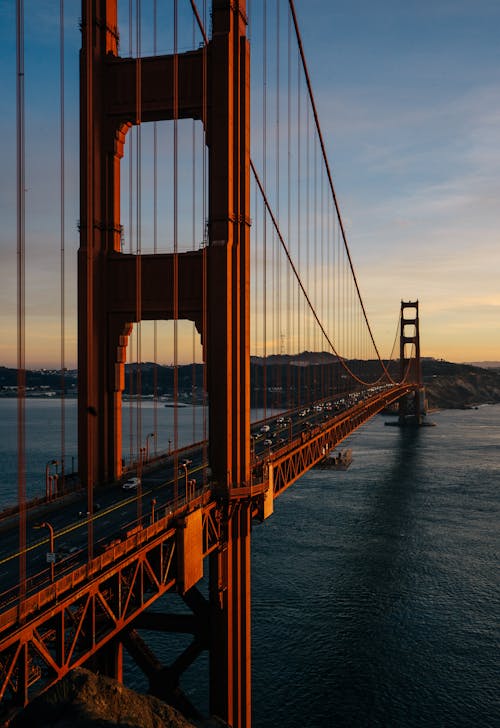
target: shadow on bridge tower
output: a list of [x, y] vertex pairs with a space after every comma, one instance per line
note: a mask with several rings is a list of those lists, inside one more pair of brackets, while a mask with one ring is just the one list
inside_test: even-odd
[[401, 381], [407, 381], [418, 385], [414, 392], [400, 399], [399, 404], [399, 425], [412, 424], [422, 425], [426, 410], [425, 390], [423, 386], [420, 350], [419, 305], [418, 301], [401, 301], [400, 326], [400, 375]]
[[[199, 50], [179, 54], [139, 58], [121, 58], [118, 54], [117, 0], [82, 0], [81, 107], [81, 161], [80, 244], [78, 264], [79, 453], [80, 475], [89, 493], [89, 513], [93, 513], [93, 487], [119, 478], [122, 471], [122, 396], [127, 343], [134, 322], [147, 319], [191, 319], [201, 334], [208, 381], [209, 413], [209, 463], [222, 500], [225, 536], [223, 545], [210, 557], [210, 691], [212, 712], [239, 726], [250, 725], [250, 500], [239, 495], [250, 482], [249, 353], [249, 50], [245, 0], [212, 0], [212, 40]], [[206, 248], [187, 253], [137, 255], [121, 253], [120, 190], [120, 164], [131, 125], [189, 117], [203, 121], [209, 158], [209, 243]]]

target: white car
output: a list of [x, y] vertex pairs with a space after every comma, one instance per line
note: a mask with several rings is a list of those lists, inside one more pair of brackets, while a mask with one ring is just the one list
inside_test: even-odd
[[140, 478], [137, 477], [133, 477], [126, 481], [122, 484], [122, 489], [125, 490], [135, 490], [139, 486], [141, 482]]

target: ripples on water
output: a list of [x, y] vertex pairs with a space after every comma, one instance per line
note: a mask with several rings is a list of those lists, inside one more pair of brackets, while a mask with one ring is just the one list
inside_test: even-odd
[[[438, 427], [411, 432], [383, 426], [383, 418], [378, 416], [345, 443], [353, 448], [354, 461], [347, 472], [311, 471], [276, 501], [274, 516], [253, 529], [252, 574], [254, 728], [402, 727], [496, 728], [500, 726], [499, 676], [500, 618], [499, 550], [500, 498], [500, 405], [469, 411], [445, 411], [432, 416]], [[184, 685], [192, 700], [203, 703], [207, 694], [200, 681], [207, 675], [205, 657], [188, 672]], [[166, 664], [177, 657], [171, 636], [154, 635], [154, 648]], [[127, 672], [138, 688], [147, 687], [137, 668], [128, 661]], [[178, 637], [175, 649], [188, 645], [188, 638]]]
[[253, 532], [253, 578], [255, 727], [264, 728], [283, 724], [290, 728], [308, 726], [500, 726], [498, 651], [500, 645], [499, 528], [500, 406], [464, 412], [442, 412], [432, 416], [438, 427], [409, 432], [385, 426], [379, 416], [350, 439], [355, 461], [347, 472], [312, 471], [277, 501], [275, 516]]

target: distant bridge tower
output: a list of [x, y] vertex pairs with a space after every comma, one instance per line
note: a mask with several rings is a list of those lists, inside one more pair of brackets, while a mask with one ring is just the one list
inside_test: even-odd
[[[208, 45], [191, 52], [144, 58], [120, 58], [118, 52], [117, 0], [82, 0], [81, 111], [81, 158], [80, 245], [78, 263], [79, 469], [89, 495], [89, 513], [93, 513], [93, 486], [121, 476], [122, 420], [121, 406], [127, 343], [133, 323], [146, 319], [191, 319], [201, 334], [207, 370], [209, 405], [209, 459], [214, 481], [219, 488], [225, 535], [221, 548], [210, 557], [210, 687], [211, 711], [238, 727], [250, 726], [250, 551], [251, 501], [247, 495], [250, 482], [249, 310], [250, 142], [249, 105], [250, 61], [245, 0], [212, 0], [212, 37]], [[200, 119], [205, 127], [209, 159], [209, 244], [206, 249], [183, 254], [134, 255], [121, 253], [120, 192], [120, 162], [131, 125], [183, 118]], [[89, 558], [92, 552], [92, 539], [89, 535]]]
[[418, 389], [412, 394], [401, 399], [399, 403], [399, 417], [400, 425], [410, 421], [420, 425], [423, 417], [426, 413], [425, 400], [425, 391], [423, 387], [420, 351], [419, 312], [419, 305], [418, 301], [401, 301], [400, 328], [400, 376], [402, 380], [418, 384]]

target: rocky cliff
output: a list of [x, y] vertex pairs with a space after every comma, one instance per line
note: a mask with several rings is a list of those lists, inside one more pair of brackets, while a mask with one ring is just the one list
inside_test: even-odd
[[423, 376], [428, 400], [429, 408], [452, 409], [473, 407], [482, 404], [500, 403], [500, 372], [492, 369], [486, 369], [470, 365], [458, 364], [432, 359], [423, 361]]
[[30, 703], [11, 723], [12, 728], [193, 728], [223, 728], [228, 725], [217, 719], [201, 722], [189, 722], [176, 710], [154, 697], [137, 693], [112, 679], [101, 676], [82, 668], [76, 668], [62, 680]]

